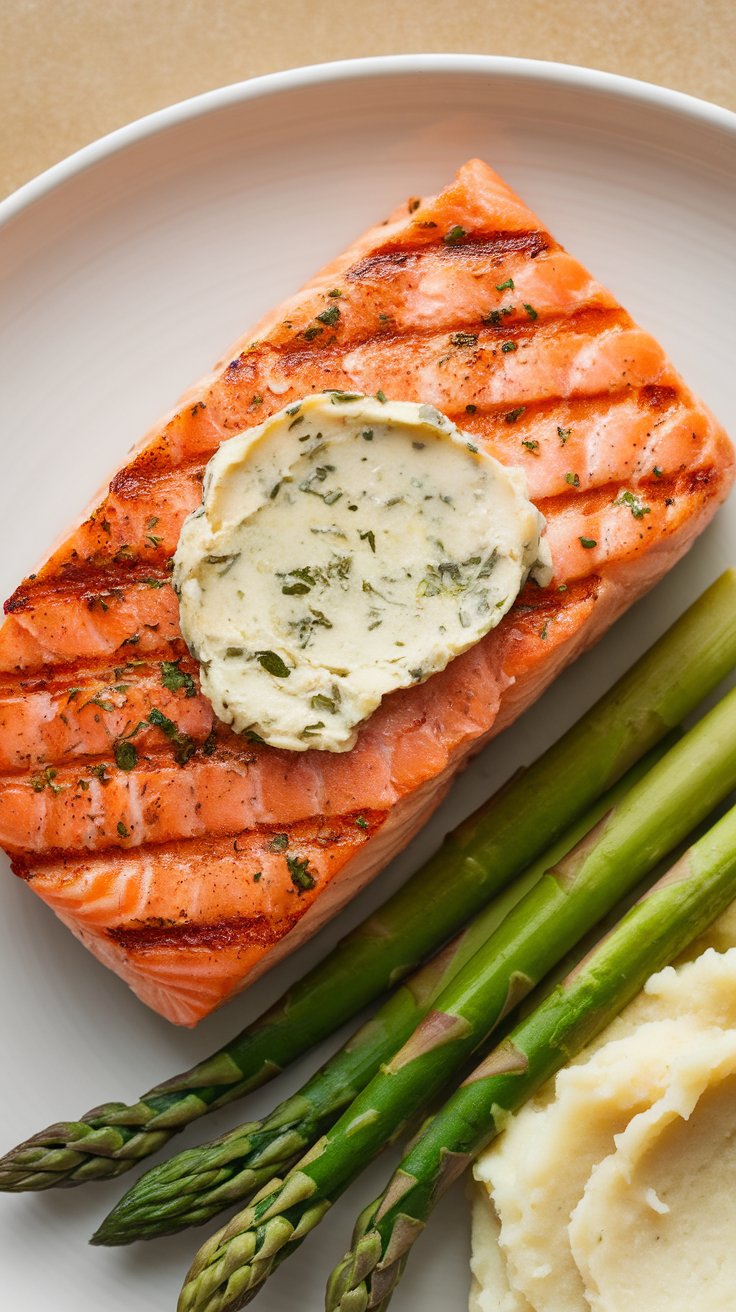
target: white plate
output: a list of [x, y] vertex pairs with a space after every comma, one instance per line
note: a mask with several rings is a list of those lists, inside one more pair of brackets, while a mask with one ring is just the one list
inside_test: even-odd
[[[601, 73], [523, 60], [450, 55], [369, 59], [278, 74], [204, 95], [125, 128], [52, 169], [0, 206], [0, 362], [3, 430], [0, 590], [5, 597], [146, 427], [254, 320], [404, 197], [440, 189], [469, 156], [481, 155], [501, 173], [552, 230], [662, 343], [689, 382], [735, 433], [736, 271], [732, 227], [736, 204], [736, 115], [679, 94]], [[142, 1006], [118, 979], [102, 968], [5, 868], [1, 882], [0, 979], [3, 992], [4, 1148], [59, 1118], [72, 1118], [107, 1099], [130, 1099], [223, 1043], [413, 870], [443, 834], [522, 762], [537, 754], [591, 702], [736, 555], [736, 516], [731, 504], [669, 577], [474, 763], [421, 836], [342, 917], [243, 997], [190, 1032], [177, 1030]], [[117, 1182], [1, 1199], [4, 1304], [31, 1312], [160, 1312], [174, 1308], [182, 1274], [211, 1227], [125, 1250], [88, 1249], [84, 1240], [133, 1178]], [[469, 1230], [461, 1185], [454, 1187], [416, 1250], [392, 1307], [457, 1312], [467, 1307]], [[344, 1251], [357, 1210], [380, 1191], [390, 1165], [385, 1158], [375, 1164], [260, 1295], [262, 1312], [319, 1312], [327, 1272]], [[195, 1143], [268, 1108], [296, 1088], [332, 1044], [247, 1101], [191, 1129], [175, 1146]]]

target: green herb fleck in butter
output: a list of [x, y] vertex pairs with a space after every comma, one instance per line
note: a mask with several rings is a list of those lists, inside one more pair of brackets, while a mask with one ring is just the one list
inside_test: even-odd
[[179, 598], [182, 633], [199, 664], [201, 686], [219, 718], [253, 740], [292, 750], [348, 751], [357, 739], [357, 728], [389, 692], [427, 679], [498, 624], [531, 571], [543, 586], [551, 579], [550, 555], [541, 535], [545, 520], [527, 498], [523, 472], [505, 467], [474, 444], [434, 407], [336, 392], [310, 397], [223, 443], [208, 465], [201, 507], [184, 522], [175, 558], [174, 583]]

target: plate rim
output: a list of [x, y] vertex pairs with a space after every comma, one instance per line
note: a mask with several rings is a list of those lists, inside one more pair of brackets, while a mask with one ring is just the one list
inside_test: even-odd
[[418, 75], [441, 72], [493, 78], [520, 77], [530, 81], [605, 93], [650, 108], [657, 108], [736, 136], [736, 112], [688, 93], [619, 74], [584, 66], [512, 56], [453, 53], [413, 53], [409, 54], [370, 56], [299, 66], [238, 81], [187, 98], [136, 119], [94, 140], [37, 175], [0, 201], [0, 230], [49, 193], [102, 161], [158, 133], [237, 104], [321, 84], [390, 75]]

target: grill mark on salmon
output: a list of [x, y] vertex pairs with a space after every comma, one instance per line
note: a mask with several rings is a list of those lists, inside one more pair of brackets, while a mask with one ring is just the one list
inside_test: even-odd
[[[121, 848], [114, 859], [133, 870], [139, 863], [154, 859], [166, 865], [169, 870], [184, 862], [198, 862], [203, 865], [224, 858], [231, 860], [249, 855], [263, 866], [270, 866], [271, 875], [277, 870], [284, 878], [286, 856], [312, 856], [329, 849], [331, 855], [343, 848], [355, 849], [365, 843], [379, 830], [386, 818], [387, 811], [365, 807], [362, 811], [293, 820], [288, 825], [259, 823], [248, 829], [164, 842], [146, 842], [135, 844], [133, 848]], [[33, 854], [23, 849], [12, 861], [14, 873], [24, 880], [30, 880], [54, 869], [74, 877], [80, 858], [87, 869], [105, 875], [107, 856], [85, 849], [46, 848], [43, 852]], [[163, 923], [162, 916], [156, 911], [157, 919]]]
[[475, 259], [479, 256], [489, 256], [500, 263], [511, 255], [524, 255], [533, 260], [544, 251], [561, 249], [549, 234], [542, 230], [503, 232], [471, 232], [462, 243], [446, 243], [438, 247], [431, 228], [426, 228], [423, 241], [418, 239], [414, 233], [409, 241], [397, 240], [386, 244], [373, 254], [347, 270], [345, 277], [352, 281], [362, 281], [385, 276], [384, 270], [404, 266], [409, 259], [423, 257], [430, 249], [435, 257], [446, 261]]
[[137, 954], [166, 947], [179, 948], [205, 947], [218, 949], [241, 945], [269, 947], [292, 929], [301, 917], [297, 914], [272, 922], [264, 916], [243, 917], [220, 921], [212, 925], [198, 924], [179, 926], [131, 928], [115, 928], [107, 931], [108, 937], [129, 955]]
[[[370, 231], [231, 350], [132, 454], [95, 507], [11, 598], [0, 637], [0, 838], [19, 873], [99, 959], [119, 972], [145, 1001], [178, 1023], [192, 1025], [313, 932], [408, 840], [443, 796], [457, 768], [521, 711], [685, 551], [727, 492], [733, 478], [733, 453], [724, 432], [680, 380], [662, 350], [594, 279], [544, 232], [535, 217], [488, 168], [475, 160], [439, 197]], [[254, 425], [303, 394], [331, 388], [430, 402], [449, 413], [501, 460], [524, 467], [532, 497], [546, 514], [556, 573], [550, 589], [528, 586], [497, 629], [425, 684], [388, 696], [363, 728], [353, 752], [291, 754], [244, 741], [224, 726], [215, 726], [181, 637], [167, 566], [184, 517], [199, 502], [203, 466], [223, 439]], [[182, 762], [159, 726], [133, 735], [139, 758], [130, 772], [115, 764], [115, 744], [154, 705], [191, 739], [195, 751]], [[315, 888], [296, 887], [283, 854], [264, 851], [264, 832], [286, 834], [291, 852], [312, 863]], [[162, 688], [160, 664], [178, 659], [195, 684], [194, 696]], [[114, 707], [64, 707], [65, 695], [78, 684]], [[341, 311], [331, 326], [315, 317], [334, 305]], [[459, 226], [466, 236], [444, 241]]]

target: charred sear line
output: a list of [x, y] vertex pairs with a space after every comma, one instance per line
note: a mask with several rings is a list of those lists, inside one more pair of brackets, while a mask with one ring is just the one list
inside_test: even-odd
[[704, 496], [708, 498], [716, 493], [720, 485], [722, 473], [711, 465], [695, 468], [683, 468], [676, 473], [659, 477], [652, 475], [645, 479], [615, 481], [592, 489], [575, 491], [571, 488], [552, 497], [539, 498], [536, 503], [541, 512], [548, 518], [564, 512], [569, 506], [574, 506], [584, 514], [593, 513], [615, 503], [620, 496], [622, 486], [641, 492], [650, 504], [660, 504], [677, 497]]
[[[344, 378], [342, 360], [346, 353], [374, 344], [383, 353], [398, 347], [415, 347], [418, 353], [434, 345], [440, 358], [464, 351], [463, 360], [468, 361], [468, 348], [451, 339], [468, 336], [478, 338], [473, 348], [475, 355], [497, 349], [500, 343], [510, 339], [526, 343], [534, 339], [551, 340], [557, 335], [583, 333], [590, 338], [614, 327], [627, 328], [632, 324], [629, 314], [617, 307], [582, 307], [572, 313], [563, 311], [531, 322], [528, 318], [505, 319], [501, 325], [488, 324], [481, 315], [471, 319], [454, 320], [439, 331], [434, 327], [419, 327], [412, 323], [400, 328], [393, 326], [376, 332], [367, 327], [355, 332], [345, 331], [338, 344], [305, 343], [301, 332], [279, 343], [263, 344], [258, 350], [264, 376], [268, 373], [268, 362], [286, 361], [287, 371], [295, 374], [300, 366], [308, 366], [313, 380], [321, 368], [325, 371], [325, 384], [338, 375]], [[318, 383], [312, 381], [310, 391], [318, 390]]]
[[251, 853], [294, 853], [362, 846], [380, 830], [388, 815], [387, 811], [367, 809], [328, 817], [313, 817], [289, 823], [257, 825], [247, 830], [238, 829], [218, 833], [217, 837], [184, 837], [159, 843], [147, 842], [123, 849], [108, 846], [103, 849], [49, 849], [41, 853], [31, 851], [13, 854], [12, 867], [15, 874], [30, 882], [49, 867], [58, 867], [60, 879], [83, 870], [93, 872], [97, 866], [108, 870], [113, 852], [116, 865], [137, 864], [149, 855], [154, 862], [168, 863], [178, 860], [196, 862], [234, 855], [245, 862], [247, 856], [246, 845]]
[[[50, 767], [56, 771], [54, 782], [63, 795], [62, 801], [64, 806], [77, 795], [79, 778], [88, 783], [99, 770], [103, 787], [119, 774], [111, 740], [109, 754], [96, 755], [84, 754], [57, 757], [40, 762], [27, 771], [16, 769], [0, 770], [0, 781], [3, 786], [28, 783], [31, 777], [37, 777]], [[172, 748], [163, 736], [159, 740], [154, 740], [153, 734], [149, 734], [144, 747], [137, 736], [131, 740], [137, 746], [138, 758], [134, 771], [139, 776], [168, 767], [172, 761]], [[191, 769], [197, 755], [196, 751], [184, 764], [177, 764], [177, 770]], [[222, 760], [221, 754], [213, 752], [207, 759]], [[201, 749], [205, 740], [196, 740], [196, 748]], [[67, 852], [75, 849], [62, 849]]]
[[520, 593], [499, 627], [511, 625], [515, 627], [528, 623], [538, 628], [540, 620], [547, 621], [597, 596], [601, 580], [599, 575], [593, 574], [569, 583], [561, 593], [555, 584], [548, 588], [541, 589], [531, 582], [527, 583]]
[[212, 923], [192, 923], [113, 928], [106, 931], [106, 936], [129, 954], [141, 954], [166, 948], [203, 948], [213, 950], [235, 947], [268, 946], [282, 939], [298, 922], [306, 907], [303, 903], [302, 911], [273, 922], [264, 916], [226, 918]]
[[670, 407], [678, 398], [678, 391], [670, 386], [655, 384], [647, 384], [640, 389], [639, 395], [643, 403], [653, 410], [662, 411]]
[[188, 459], [162, 464], [154, 448], [150, 453], [145, 451], [136, 456], [114, 476], [109, 485], [109, 495], [115, 498], [134, 501], [140, 498], [142, 491], [149, 500], [162, 488], [165, 490], [172, 468], [176, 470], [179, 479], [186, 478], [193, 483], [201, 483], [207, 461], [200, 452]]
[[446, 244], [438, 230], [426, 230], [428, 235], [424, 241], [415, 237], [413, 241], [388, 243], [347, 270], [344, 276], [348, 281], [365, 281], [395, 277], [408, 264], [429, 255], [447, 260], [490, 257], [500, 261], [511, 255], [520, 254], [534, 259], [544, 251], [561, 249], [549, 234], [543, 231], [532, 231], [481, 233], [470, 233], [458, 244]]
[[[478, 435], [496, 439], [501, 424], [501, 434], [515, 440], [521, 427], [529, 427], [564, 409], [565, 424], [573, 426], [587, 422], [590, 416], [597, 422], [621, 403], [630, 403], [633, 397], [640, 409], [649, 409], [648, 387], [635, 389], [623, 382], [617, 390], [606, 389], [595, 393], [572, 393], [565, 395], [555, 393], [536, 400], [525, 400], [522, 412], [512, 426], [506, 417], [514, 408], [512, 403], [485, 405], [479, 399], [469, 412], [466, 406], [456, 411], [448, 407], [445, 412], [460, 428]], [[680, 394], [673, 389], [666, 389], [672, 393], [667, 403], [674, 412], [680, 407]]]
[[[87, 689], [109, 688], [116, 684], [125, 683], [134, 689], [145, 688], [152, 678], [158, 687], [161, 679], [161, 658], [156, 653], [146, 652], [145, 657], [133, 657], [133, 664], [127, 664], [128, 657], [103, 656], [96, 660], [85, 657], [64, 665], [46, 665], [42, 672], [1, 672], [0, 677], [0, 698], [46, 693], [53, 697], [63, 697], [79, 686], [85, 693]], [[189, 656], [183, 640], [172, 639], [166, 643], [165, 658], [176, 661], [182, 670], [194, 675], [198, 672], [197, 663]]]
[[66, 600], [77, 598], [94, 605], [102, 598], [108, 606], [124, 600], [124, 591], [133, 587], [151, 588], [154, 584], [171, 585], [171, 572], [135, 559], [129, 563], [113, 562], [97, 563], [93, 560], [78, 557], [63, 566], [63, 573], [47, 576], [29, 577], [19, 586], [5, 605], [5, 613], [23, 609], [31, 602], [36, 605], [45, 600], [51, 601], [57, 595]]

